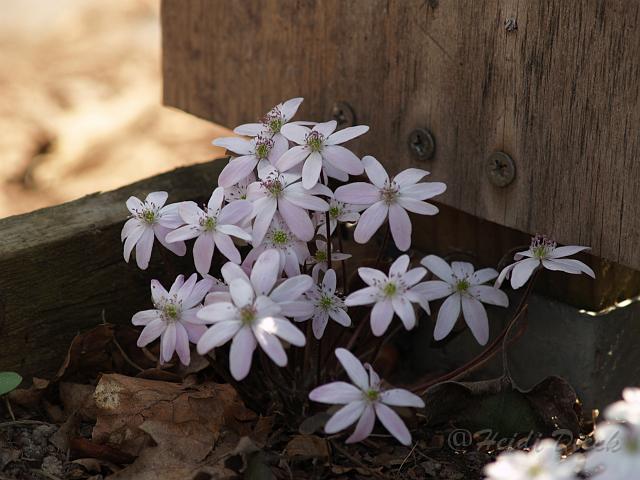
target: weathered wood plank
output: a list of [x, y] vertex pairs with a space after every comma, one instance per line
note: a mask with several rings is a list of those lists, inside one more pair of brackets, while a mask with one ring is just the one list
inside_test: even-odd
[[[594, 0], [533, 2], [520, 0], [451, 1], [425, 0], [357, 0], [229, 2], [222, 0], [163, 0], [164, 103], [228, 126], [251, 121], [282, 99], [300, 95], [306, 97], [300, 116], [328, 118], [333, 101], [347, 101], [354, 109], [359, 122], [371, 125], [373, 131], [354, 144], [359, 152], [376, 155], [394, 171], [412, 164], [424, 166], [450, 187], [441, 201], [473, 215], [526, 232], [546, 232], [561, 242], [591, 245], [596, 255], [640, 269], [640, 250], [635, 245], [640, 235], [640, 161], [640, 81], [640, 3], [617, 0], [602, 2]], [[495, 187], [486, 180], [485, 165], [488, 156], [499, 149], [510, 154], [516, 163], [516, 180], [506, 188]], [[435, 158], [423, 164], [413, 160], [406, 143], [411, 130], [425, 126], [433, 132], [437, 145]], [[508, 32], [504, 21], [515, 18], [518, 29]]]
[[130, 195], [144, 196], [151, 191], [164, 190], [170, 192], [169, 202], [191, 199], [204, 201], [213, 189], [224, 160], [180, 169], [139, 182], [111, 192], [91, 195], [62, 205], [0, 220], [0, 336], [2, 343], [0, 357], [0, 370], [16, 370], [26, 376], [49, 374], [58, 368], [74, 335], [79, 331], [100, 324], [103, 316], [110, 323], [127, 323], [137, 310], [149, 308], [150, 297], [149, 282], [152, 277], [171, 282], [177, 273], [192, 273], [193, 267], [190, 253], [182, 259], [155, 245], [151, 265], [148, 271], [140, 271], [133, 260], [129, 265], [123, 261], [120, 233], [123, 224], [129, 214], [124, 203]]

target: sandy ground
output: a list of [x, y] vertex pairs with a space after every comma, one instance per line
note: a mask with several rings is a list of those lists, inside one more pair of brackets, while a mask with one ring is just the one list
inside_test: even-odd
[[92, 192], [108, 190], [183, 165], [205, 161], [223, 155], [222, 150], [210, 146], [211, 139], [225, 133], [220, 127], [161, 105], [159, 2], [155, 0], [3, 0], [0, 18], [0, 217], [20, 213], [70, 200]]

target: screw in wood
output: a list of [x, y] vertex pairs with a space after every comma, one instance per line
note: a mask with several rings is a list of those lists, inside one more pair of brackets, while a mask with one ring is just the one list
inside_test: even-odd
[[354, 111], [350, 105], [346, 102], [340, 101], [336, 101], [333, 105], [331, 115], [334, 120], [336, 120], [338, 128], [342, 128], [356, 125], [356, 119]]
[[435, 150], [435, 141], [433, 136], [429, 130], [422, 128], [418, 128], [411, 132], [408, 138], [408, 145], [415, 158], [421, 161], [425, 161], [430, 159], [434, 156]]
[[494, 186], [501, 187], [505, 187], [512, 183], [515, 178], [515, 164], [510, 156], [504, 152], [498, 151], [491, 154], [486, 161], [486, 173], [489, 180]]

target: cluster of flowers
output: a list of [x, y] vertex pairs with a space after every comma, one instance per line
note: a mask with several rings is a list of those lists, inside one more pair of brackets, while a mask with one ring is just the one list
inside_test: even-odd
[[[277, 366], [287, 366], [287, 346], [305, 346], [306, 338], [295, 324], [311, 319], [314, 336], [320, 340], [330, 319], [345, 328], [353, 325], [347, 307], [370, 305], [370, 324], [373, 335], [384, 336], [395, 314], [408, 331], [416, 325], [415, 304], [430, 313], [430, 301], [444, 299], [439, 309], [433, 336], [439, 341], [450, 333], [461, 314], [480, 345], [488, 343], [489, 323], [483, 303], [507, 307], [508, 298], [499, 285], [510, 274], [513, 288], [521, 287], [539, 266], [574, 273], [594, 273], [581, 262], [559, 258], [586, 248], [557, 246], [544, 238], [535, 238], [530, 249], [515, 256], [518, 261], [500, 273], [490, 267], [476, 271], [469, 262], [448, 262], [434, 255], [428, 255], [413, 269], [406, 253], [395, 260], [386, 273], [370, 267], [357, 269], [367, 287], [347, 294], [345, 285], [338, 289], [336, 270], [328, 266], [337, 265], [351, 256], [333, 249], [332, 236], [339, 223], [355, 224], [354, 241], [366, 244], [385, 222], [398, 249], [405, 252], [411, 245], [412, 224], [408, 212], [433, 216], [439, 209], [424, 201], [445, 192], [445, 183], [421, 181], [429, 172], [411, 167], [390, 178], [383, 166], [372, 156], [359, 157], [340, 145], [369, 131], [367, 126], [355, 126], [336, 131], [337, 123], [291, 122], [302, 100], [298, 97], [275, 106], [260, 123], [240, 125], [234, 132], [245, 137], [220, 138], [212, 142], [238, 155], [224, 169], [208, 203], [200, 208], [194, 201], [166, 205], [167, 192], [152, 192], [142, 201], [132, 196], [126, 203], [131, 215], [121, 231], [126, 262], [134, 248], [138, 267], [147, 269], [155, 239], [177, 255], [186, 255], [186, 241], [194, 238], [193, 257], [197, 273], [186, 279], [180, 275], [168, 291], [157, 281], [150, 282], [154, 308], [133, 315], [133, 323], [144, 327], [137, 344], [142, 347], [160, 337], [160, 360], [168, 363], [176, 352], [182, 364], [190, 362], [190, 342], [202, 355], [231, 341], [229, 363], [232, 376], [239, 381], [248, 375], [258, 345]], [[422, 399], [402, 389], [383, 390], [378, 374], [345, 349], [336, 349], [336, 355], [354, 385], [336, 381], [313, 390], [309, 397], [316, 402], [345, 404], [326, 425], [327, 432], [336, 432], [358, 422], [350, 441], [359, 441], [370, 434], [376, 417], [401, 443], [408, 444], [411, 438], [405, 425], [389, 406], [423, 407]], [[215, 248], [228, 260], [221, 269], [222, 281], [209, 275]], [[350, 176], [366, 174], [370, 182], [348, 182]], [[333, 191], [328, 186], [330, 177], [344, 183]], [[249, 250], [243, 259], [237, 247], [241, 244]], [[315, 238], [314, 254], [308, 247]], [[429, 271], [435, 278], [423, 281]]]
[[596, 426], [594, 436], [595, 443], [584, 455], [574, 454], [567, 457], [562, 456], [559, 447], [554, 440], [547, 439], [538, 443], [528, 452], [512, 451], [501, 454], [496, 461], [485, 468], [487, 480], [577, 480], [581, 478], [593, 478], [597, 480], [629, 480], [637, 478], [640, 471], [640, 388], [626, 388], [623, 393], [623, 400], [614, 403], [605, 410], [605, 420]]

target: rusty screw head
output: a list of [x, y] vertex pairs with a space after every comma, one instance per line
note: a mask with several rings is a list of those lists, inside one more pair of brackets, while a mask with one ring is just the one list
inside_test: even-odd
[[511, 183], [512, 183], [515, 177], [515, 165], [511, 157], [507, 154], [501, 151], [498, 151], [491, 154], [488, 158], [486, 164], [486, 173], [491, 183], [498, 187], [505, 187]]
[[418, 128], [411, 132], [408, 139], [408, 145], [415, 158], [421, 161], [429, 160], [434, 156], [435, 150], [435, 141], [433, 136], [430, 131], [426, 129]]
[[351, 106], [347, 102], [338, 101], [333, 104], [332, 109], [331, 116], [337, 123], [337, 128], [343, 128], [347, 127], [354, 126], [356, 122], [355, 114]]

